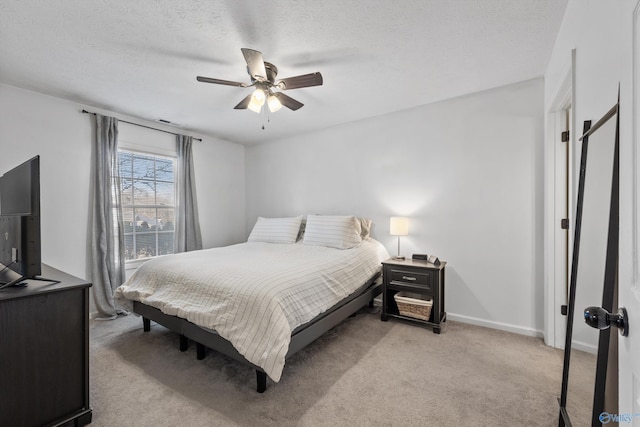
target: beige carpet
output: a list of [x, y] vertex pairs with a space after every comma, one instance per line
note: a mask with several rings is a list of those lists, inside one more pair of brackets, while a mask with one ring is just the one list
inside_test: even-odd
[[289, 360], [279, 384], [269, 380], [265, 394], [255, 392], [255, 371], [209, 350], [204, 361], [198, 361], [194, 344], [185, 352], [178, 351], [178, 336], [153, 322], [151, 332], [143, 333], [141, 318], [130, 315], [113, 321], [91, 322], [91, 405], [93, 409], [93, 426], [367, 426], [556, 426], [564, 352], [546, 346], [540, 339], [449, 321], [445, 332], [438, 336], [425, 328], [398, 321], [380, 322], [378, 306], [350, 318]]

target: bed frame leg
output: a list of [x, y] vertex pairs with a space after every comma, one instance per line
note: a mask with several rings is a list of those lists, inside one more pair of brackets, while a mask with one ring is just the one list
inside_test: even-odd
[[187, 337], [181, 334], [179, 335], [180, 339], [179, 343], [180, 341], [179, 347], [181, 352], [187, 351], [189, 342]]
[[145, 332], [149, 332], [150, 330], [151, 324], [150, 319], [146, 318], [143, 317], [143, 331]]
[[205, 358], [206, 354], [206, 348], [203, 344], [197, 343], [196, 342], [197, 358], [198, 360], [202, 360]]
[[368, 306], [370, 309], [374, 308], [374, 299], [371, 299], [369, 302]]
[[257, 392], [259, 393], [263, 393], [266, 391], [267, 383], [267, 377], [266, 373], [259, 370], [256, 370], [257, 382]]

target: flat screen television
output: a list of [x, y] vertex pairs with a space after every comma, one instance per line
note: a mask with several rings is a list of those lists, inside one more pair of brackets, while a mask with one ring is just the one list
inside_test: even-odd
[[0, 178], [0, 289], [8, 286], [20, 284], [23, 280], [37, 278], [41, 273], [41, 244], [40, 221], [40, 156], [36, 156], [4, 173]]

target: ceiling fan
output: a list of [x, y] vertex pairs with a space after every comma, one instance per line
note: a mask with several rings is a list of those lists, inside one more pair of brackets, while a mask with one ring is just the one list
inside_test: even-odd
[[246, 97], [233, 108], [236, 109], [249, 109], [259, 114], [266, 100], [270, 112], [278, 111], [283, 105], [294, 111], [301, 108], [304, 104], [279, 91], [323, 85], [322, 73], [318, 72], [276, 80], [278, 70], [276, 66], [263, 60], [262, 53], [253, 49], [243, 48], [241, 49], [247, 64], [247, 71], [251, 78], [251, 84], [206, 77], [197, 76], [197, 81], [201, 82], [241, 87], [256, 87], [255, 91]]

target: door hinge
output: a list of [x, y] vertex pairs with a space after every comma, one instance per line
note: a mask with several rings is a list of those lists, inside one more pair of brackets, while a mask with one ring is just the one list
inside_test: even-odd
[[563, 218], [565, 219], [561, 219], [561, 229], [568, 230], [569, 228], [569, 219], [567, 218]]
[[570, 132], [568, 129], [567, 131], [563, 131], [561, 134], [561, 141], [564, 142], [568, 142], [570, 138]]
[[568, 306], [566, 305], [561, 305], [561, 314], [565, 316], [567, 315]]

